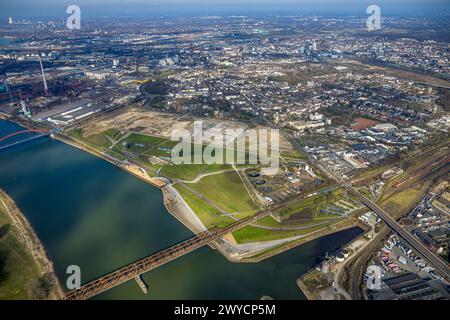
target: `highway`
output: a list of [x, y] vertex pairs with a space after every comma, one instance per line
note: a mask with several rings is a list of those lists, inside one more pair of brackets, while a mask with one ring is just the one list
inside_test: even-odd
[[369, 200], [357, 190], [350, 186], [345, 186], [346, 189], [353, 194], [366, 206], [374, 212], [394, 231], [403, 239], [422, 257], [429, 262], [442, 277], [448, 281], [450, 281], [450, 269], [447, 263], [442, 260], [433, 253], [417, 238], [411, 233], [407, 230], [402, 227], [398, 222], [387, 213], [378, 206]]

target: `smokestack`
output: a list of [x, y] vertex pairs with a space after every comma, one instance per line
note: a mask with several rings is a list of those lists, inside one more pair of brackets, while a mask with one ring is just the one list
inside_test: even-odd
[[6, 75], [3, 82], [3, 84], [5, 88], [6, 93], [9, 93], [10, 91], [10, 89], [8, 81]]
[[19, 96], [21, 104], [22, 111], [26, 117], [31, 117], [31, 113], [26, 103], [23, 99], [21, 93], [20, 89], [19, 92]]
[[42, 60], [39, 54], [39, 60], [42, 74], [43, 80], [44, 85], [45, 95], [48, 95], [48, 88], [45, 76], [44, 68], [43, 67]]

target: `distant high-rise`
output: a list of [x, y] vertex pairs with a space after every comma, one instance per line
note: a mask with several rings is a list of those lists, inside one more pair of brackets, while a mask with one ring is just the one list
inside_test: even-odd
[[8, 24], [14, 24], [14, 22], [11, 16], [10, 18], [9, 16], [8, 20]]

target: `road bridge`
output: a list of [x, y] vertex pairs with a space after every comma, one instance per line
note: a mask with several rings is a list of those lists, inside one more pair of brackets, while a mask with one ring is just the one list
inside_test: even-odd
[[17, 132], [11, 133], [5, 136], [0, 138], [0, 143], [9, 139], [15, 136], [16, 136], [28, 133], [39, 133], [36, 135], [34, 135], [25, 139], [17, 141], [14, 141], [8, 144], [1, 146], [0, 147], [0, 151], [1, 151], [12, 148], [16, 146], [36, 140], [46, 137], [47, 137], [56, 132], [56, 130], [49, 131], [47, 130], [23, 130]]
[[427, 248], [420, 240], [407, 230], [386, 212], [374, 203], [368, 199], [358, 191], [352, 187], [346, 186], [347, 190], [354, 195], [366, 206], [375, 213], [395, 232], [413, 248], [416, 252], [430, 263], [442, 277], [448, 281], [450, 281], [450, 269], [448, 264], [444, 261], [438, 257]]

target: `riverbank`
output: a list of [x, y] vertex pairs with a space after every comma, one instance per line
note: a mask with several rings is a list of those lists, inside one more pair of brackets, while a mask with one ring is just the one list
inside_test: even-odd
[[[161, 190], [162, 190], [164, 204], [168, 212], [186, 227], [194, 233], [197, 234], [206, 230], [206, 227], [189, 205], [168, 179], [151, 177], [146, 170], [138, 165], [122, 159], [118, 159], [89, 145], [78, 139], [63, 133], [53, 136], [53, 138], [78, 149], [89, 153], [106, 161]], [[218, 250], [231, 262], [260, 262], [298, 246], [321, 237], [352, 228], [359, 225], [353, 221], [349, 224], [349, 220], [343, 220], [307, 234], [294, 236], [282, 239], [242, 244], [237, 243], [226, 238], [212, 244], [211, 247]]]
[[194, 233], [197, 234], [207, 230], [206, 226], [200, 220], [192, 209], [186, 202], [182, 196], [179, 193], [173, 186], [169, 184], [162, 188], [164, 204], [168, 212], [183, 224]]
[[144, 181], [159, 189], [161, 189], [167, 185], [168, 181], [162, 178], [158, 178], [150, 177], [146, 171], [140, 167], [136, 165], [118, 160], [113, 157], [101, 152], [90, 146], [84, 143], [69, 136], [60, 134], [52, 137], [57, 140], [84, 151], [89, 153], [106, 161]]
[[258, 253], [250, 257], [244, 257], [243, 262], [259, 262], [270, 258], [274, 256], [282, 253], [301, 245], [314, 240], [333, 234], [351, 229], [357, 227], [361, 228], [365, 233], [367, 230], [367, 226], [362, 223], [357, 217], [347, 218], [347, 219], [327, 226], [307, 234], [295, 237], [292, 241], [285, 245], [276, 245], [269, 249]]
[[325, 268], [322, 267], [322, 261], [308, 272], [300, 276], [297, 280], [297, 284], [299, 288], [307, 298], [309, 300], [351, 300], [350, 294], [343, 289], [340, 282], [341, 273], [345, 270], [346, 265], [359, 255], [364, 250], [368, 247], [379, 234], [376, 230], [367, 226], [364, 233], [343, 247], [348, 252], [349, 256], [343, 262], [339, 262], [332, 259], [328, 262], [328, 266]]
[[166, 179], [150, 177], [144, 169], [133, 164], [127, 163], [125, 164], [118, 160], [91, 147], [74, 138], [67, 136], [57, 135], [54, 138], [73, 147], [80, 149], [104, 160], [116, 166], [126, 172], [161, 190], [163, 194], [163, 202], [168, 212], [195, 234], [208, 230], [175, 188]]
[[[162, 201], [162, 196], [158, 189], [151, 187], [110, 163], [65, 143], [46, 139], [40, 142], [29, 144], [2, 154], [0, 158], [0, 173], [2, 186], [16, 202], [31, 223], [53, 261], [55, 270], [63, 286], [67, 276], [66, 267], [74, 264], [81, 267], [83, 283], [149, 255], [162, 250], [192, 237], [192, 233], [169, 214]], [[334, 250], [340, 244], [345, 244], [362, 231], [356, 229], [319, 239], [257, 264], [251, 263], [230, 263], [217, 251], [204, 247], [164, 266], [145, 273], [142, 277], [149, 286], [149, 294], [145, 296], [133, 280], [96, 297], [101, 300], [144, 299], [192, 299], [196, 300], [213, 299], [259, 299], [263, 294], [278, 299], [304, 299], [295, 282], [296, 278], [308, 270], [325, 252]], [[2, 123], [1, 129], [6, 133], [21, 130], [18, 126], [11, 123]], [[29, 270], [18, 265], [17, 271]]]
[[[230, 241], [229, 237], [225, 237], [224, 239], [214, 242], [211, 247], [221, 252], [224, 257], [228, 260], [235, 263], [253, 263], [260, 262], [296, 247], [306, 243], [331, 234], [350, 229], [357, 226], [362, 227], [359, 219], [346, 219], [307, 234], [295, 236], [283, 239], [251, 243], [243, 244], [239, 244], [234, 241]], [[134, 164], [119, 160], [92, 147], [70, 136], [58, 134], [55, 138], [60, 141], [87, 152], [113, 164], [125, 171], [161, 190], [163, 194], [164, 205], [169, 213], [195, 234], [208, 230], [206, 227], [178, 191], [166, 178], [151, 178], [144, 169]]]
[[[8, 217], [20, 243], [24, 246], [27, 252], [31, 257], [37, 266], [38, 270], [39, 279], [35, 279], [37, 283], [41, 281], [42, 277], [46, 277], [52, 285], [52, 287], [49, 293], [48, 299], [60, 299], [63, 295], [63, 291], [58, 279], [56, 276], [53, 265], [46, 252], [44, 247], [26, 218], [14, 202], [4, 191], [0, 189], [0, 205]], [[24, 270], [12, 270], [15, 272], [17, 271], [24, 272]], [[18, 247], [13, 249], [18, 250]]]

